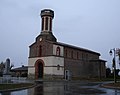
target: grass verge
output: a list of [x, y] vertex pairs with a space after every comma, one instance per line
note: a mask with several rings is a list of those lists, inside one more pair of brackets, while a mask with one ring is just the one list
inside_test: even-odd
[[106, 86], [115, 87], [120, 87], [120, 82], [116, 82], [118, 83], [111, 83], [105, 84]]
[[13, 89], [11, 90], [15, 89], [18, 89], [30, 87], [34, 85], [33, 83], [21, 83], [17, 84], [0, 84], [0, 91], [4, 90], [8, 90]]

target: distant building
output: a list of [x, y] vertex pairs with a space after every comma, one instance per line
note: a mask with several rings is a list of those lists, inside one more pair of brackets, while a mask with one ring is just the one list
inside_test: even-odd
[[21, 67], [16, 68], [10, 70], [12, 71], [10, 71], [13, 77], [27, 77], [28, 73], [28, 66], [23, 66]]
[[87, 49], [82, 48], [67, 44], [58, 42], [57, 41], [56, 37], [53, 35], [52, 30], [52, 21], [54, 17], [54, 11], [53, 11], [49, 9], [45, 9], [41, 11], [42, 24], [41, 29], [41, 34], [36, 37], [36, 41], [31, 45], [29, 46], [30, 50], [29, 52], [28, 67], [28, 77], [31, 78], [38, 79], [53, 78], [51, 79], [57, 78], [61, 79], [80, 78], [97, 78], [106, 77], [105, 62], [106, 61], [99, 59], [100, 53], [95, 52]]

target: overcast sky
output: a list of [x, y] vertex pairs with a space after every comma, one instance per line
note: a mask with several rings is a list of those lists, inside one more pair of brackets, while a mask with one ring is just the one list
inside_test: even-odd
[[45, 8], [49, 8], [54, 10], [55, 14], [55, 17], [53, 21], [53, 33], [56, 37], [59, 42], [67, 43], [73, 45], [88, 49], [101, 53], [101, 59], [106, 59], [104, 60], [108, 61], [107, 66], [111, 67], [111, 61], [112, 57], [110, 57], [109, 53], [108, 53], [110, 49], [115, 48], [120, 48], [120, 0], [0, 0], [0, 62], [6, 60], [6, 58], [10, 58], [12, 63], [17, 67], [23, 65], [21, 64], [28, 65], [29, 45], [30, 45], [35, 41], [35, 37], [39, 35], [41, 31], [41, 18], [39, 15], [41, 10]]

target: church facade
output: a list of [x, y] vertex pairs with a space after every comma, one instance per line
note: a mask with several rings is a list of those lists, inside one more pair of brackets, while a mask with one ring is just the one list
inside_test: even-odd
[[104, 77], [106, 76], [106, 72], [105, 61], [100, 59], [99, 60], [100, 55], [101, 54], [87, 49], [82, 48], [67, 44], [58, 42], [57, 41], [56, 37], [53, 35], [52, 30], [52, 21], [54, 17], [54, 11], [53, 11], [49, 9], [45, 9], [43, 10], [42, 10], [40, 15], [41, 15], [42, 22], [41, 25], [41, 31], [40, 35], [37, 36], [35, 42], [31, 45], [29, 46], [30, 50], [29, 49], [28, 67], [28, 77], [34, 79], [63, 79], [82, 78], [99, 78]]

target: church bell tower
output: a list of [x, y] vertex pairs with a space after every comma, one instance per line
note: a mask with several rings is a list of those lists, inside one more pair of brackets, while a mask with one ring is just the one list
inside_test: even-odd
[[56, 42], [57, 41], [55, 37], [52, 32], [52, 21], [54, 17], [54, 11], [53, 11], [49, 9], [45, 9], [41, 10], [41, 15], [40, 13], [41, 19], [41, 31], [40, 35], [35, 39], [38, 40], [40, 39], [41, 41], [43, 39]]

